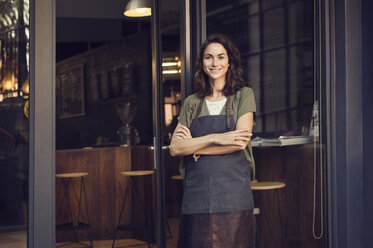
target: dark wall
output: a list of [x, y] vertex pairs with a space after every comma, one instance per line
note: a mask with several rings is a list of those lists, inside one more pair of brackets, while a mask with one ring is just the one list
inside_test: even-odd
[[373, 11], [373, 2], [370, 0], [362, 0], [362, 50], [363, 58], [362, 56], [363, 90], [363, 139], [364, 153], [363, 157], [364, 163], [364, 185], [363, 183], [364, 191], [364, 241], [365, 247], [371, 247], [373, 240], [373, 229], [372, 225], [373, 221], [373, 182], [372, 178], [373, 174], [373, 128], [373, 72], [372, 68], [373, 64], [373, 33], [372, 29], [373, 17], [372, 15]]
[[[140, 133], [141, 140], [141, 144], [150, 144], [152, 140], [152, 111], [151, 100], [152, 96], [151, 91], [151, 54], [150, 31], [143, 31], [143, 32], [127, 37], [120, 41], [104, 45], [74, 57], [65, 60], [58, 63], [56, 70], [57, 75], [56, 86], [57, 103], [56, 134], [56, 145], [57, 149], [77, 148], [95, 145], [100, 136], [104, 142], [102, 145], [116, 145], [118, 141], [116, 132], [122, 124], [116, 112], [115, 104], [119, 102], [136, 102], [137, 106], [137, 111], [133, 123]], [[84, 81], [85, 113], [82, 117], [60, 118], [61, 113], [60, 82], [59, 76], [60, 72], [68, 70], [74, 66], [80, 64], [84, 64]]]
[[371, 227], [372, 219], [372, 204], [371, 200], [372, 194], [372, 172], [371, 163], [372, 159], [371, 144], [372, 136], [371, 125], [372, 103], [371, 98], [372, 86], [370, 85], [372, 80], [371, 68], [372, 60], [370, 52], [372, 45], [370, 31], [372, 9], [367, 6], [372, 4], [365, 0], [333, 0], [335, 23], [331, 22], [335, 29], [334, 45], [335, 57], [335, 65], [335, 79], [331, 85], [333, 97], [332, 114], [332, 152], [331, 185], [333, 189], [331, 197], [332, 208], [330, 213], [332, 217], [331, 241], [333, 241], [333, 247], [371, 247], [372, 237]]

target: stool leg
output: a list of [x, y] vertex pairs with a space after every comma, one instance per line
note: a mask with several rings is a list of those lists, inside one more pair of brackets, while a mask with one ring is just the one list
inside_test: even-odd
[[263, 218], [264, 218], [267, 225], [267, 228], [272, 238], [273, 244], [275, 247], [275, 237], [272, 230], [269, 220], [268, 215], [267, 217], [266, 209], [264, 207], [264, 203], [261, 209], [263, 209]]
[[[78, 214], [76, 222], [77, 226], [76, 227], [78, 229], [76, 234], [75, 237], [77, 243], [80, 243], [85, 245], [88, 246], [87, 244], [79, 242], [79, 239], [80, 225], [86, 225], [85, 228], [90, 228], [89, 222], [89, 218], [88, 207], [87, 198], [85, 188], [84, 177], [81, 177], [81, 180], [79, 192], [79, 197], [75, 188], [70, 178], [70, 183], [72, 187], [74, 194], [76, 201], [77, 199], [78, 205]], [[86, 211], [87, 223], [84, 223], [84, 220], [80, 221], [81, 215], [83, 219], [84, 219], [84, 217], [81, 205], [82, 201], [83, 194], [84, 194], [86, 206]], [[92, 238], [89, 231], [87, 229], [88, 238], [90, 242], [90, 247], [93, 247], [93, 243]], [[74, 229], [75, 230], [75, 226]]]
[[[63, 188], [64, 190], [62, 199], [58, 208], [57, 213], [56, 221], [58, 220], [61, 214], [62, 206], [65, 200], [66, 199], [68, 206], [68, 211], [71, 221], [73, 227], [74, 221], [74, 217], [73, 219], [72, 211], [70, 203], [70, 198], [68, 192], [68, 187], [69, 183], [68, 179], [64, 179], [63, 177], [62, 182]], [[73, 229], [72, 228], [73, 234], [73, 238], [76, 238], [75, 230]], [[65, 245], [55, 246], [58, 247], [64, 246], [67, 244], [63, 244]], [[68, 224], [67, 222], [66, 224]]]
[[[72, 186], [75, 197], [78, 203], [78, 211], [76, 227], [77, 229], [77, 237], [76, 241], [77, 243], [81, 243], [79, 240], [80, 230], [80, 226], [82, 225], [84, 226], [85, 224], [83, 219], [80, 223], [80, 221], [81, 215], [84, 219], [84, 217], [81, 206], [82, 200], [83, 185], [85, 189], [84, 180], [84, 179], [82, 176], [81, 179], [79, 191], [79, 197], [76, 190], [73, 184], [72, 185], [72, 181], [70, 181]], [[87, 226], [84, 228], [88, 228], [88, 219], [87, 222]], [[87, 244], [82, 243], [82, 244], [86, 245]], [[88, 235], [88, 232], [87, 233]]]
[[78, 213], [76, 221], [77, 229], [77, 235], [76, 242], [79, 243], [79, 239], [80, 229], [79, 230], [80, 222], [80, 218], [82, 213], [81, 209], [81, 205], [82, 189], [82, 184], [80, 184], [79, 195], [79, 197], [76, 190], [71, 180], [70, 180], [73, 191], [76, 199], [78, 203]]
[[118, 222], [114, 235], [113, 239], [112, 248], [116, 247], [115, 246], [115, 243], [117, 234], [120, 224], [121, 219], [124, 209], [126, 201], [127, 198], [130, 185], [133, 185], [130, 183], [132, 179], [130, 176], [128, 179], [125, 193], [121, 208], [119, 217]]
[[286, 247], [285, 244], [285, 238], [283, 228], [283, 224], [281, 214], [280, 203], [278, 195], [278, 190], [275, 190], [275, 196], [277, 200], [278, 211], [279, 221], [280, 228], [282, 241], [282, 247]]
[[[257, 236], [258, 243], [258, 247], [260, 248], [261, 246], [261, 238], [258, 224], [257, 223], [256, 216], [254, 216], [254, 222], [255, 234], [257, 234], [253, 237]], [[255, 239], [254, 241], [254, 248], [255, 246]]]
[[173, 239], [173, 237], [168, 221], [166, 217], [166, 227], [169, 234], [168, 238], [167, 236], [166, 235], [166, 240], [167, 238], [169, 239]]
[[[61, 207], [64, 201], [67, 194], [66, 190], [62, 190], [65, 191], [61, 193], [61, 191], [59, 195], [62, 194], [63, 194], [62, 200], [61, 201], [58, 207], [57, 212], [56, 221], [59, 219], [61, 212], [62, 207]], [[64, 189], [65, 187], [64, 182], [62, 182]], [[59, 197], [56, 198], [59, 199]]]
[[254, 216], [254, 223], [255, 233], [254, 237], [257, 237], [254, 240], [254, 247], [256, 248], [256, 239], [258, 239], [258, 247], [262, 247], [260, 239], [261, 239], [260, 234], [258, 223], [256, 219], [256, 216]]
[[276, 247], [276, 218], [275, 214], [276, 210], [276, 189], [274, 193], [274, 199], [273, 197], [274, 201], [273, 214], [273, 237], [274, 247]]
[[[83, 186], [83, 192], [85, 200], [86, 208], [87, 224], [87, 226], [89, 229], [90, 230], [91, 226], [90, 217], [88, 207], [88, 201], [86, 191], [85, 184], [83, 176], [81, 182]], [[91, 246], [92, 248], [93, 246], [93, 241], [92, 232], [93, 231], [89, 231], [87, 230], [88, 235]]]
[[77, 232], [76, 234], [76, 229], [74, 227], [74, 220], [72, 212], [72, 210], [70, 202], [70, 198], [68, 192], [68, 187], [69, 183], [72, 187], [73, 191], [75, 191], [75, 190], [72, 183], [71, 178], [68, 178], [67, 181], [67, 183], [64, 178], [64, 183], [65, 181], [66, 182], [65, 186], [65, 189], [67, 193], [67, 197], [68, 207], [70, 214], [73, 227], [73, 235], [76, 242], [78, 239]]
[[147, 244], [148, 244], [148, 248], [151, 248], [150, 244], [150, 240], [148, 232], [146, 229], [147, 229], [147, 225], [144, 224], [148, 221], [147, 218], [148, 218], [145, 204], [144, 204], [142, 199], [133, 192], [135, 187], [135, 181], [133, 184], [132, 191], [135, 199], [136, 198], [138, 199], [136, 200], [135, 200], [135, 204], [137, 201], [138, 209], [141, 209], [141, 206], [143, 206], [145, 211], [144, 219], [143, 230], [146, 240]]

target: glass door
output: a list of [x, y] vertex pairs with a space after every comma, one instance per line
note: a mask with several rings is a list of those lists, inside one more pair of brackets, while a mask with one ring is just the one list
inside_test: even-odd
[[27, 247], [28, 215], [28, 198], [29, 192], [28, 188], [29, 180], [29, 150], [30, 146], [29, 139], [29, 56], [29, 0], [18, 0], [16, 1], [1, 1], [0, 4], [0, 247]]
[[[321, 31], [316, 28], [319, 24], [317, 8], [313, 5], [319, 1], [291, 0], [254, 0], [233, 2], [206, 0], [205, 31], [207, 35], [214, 33], [222, 33], [228, 36], [239, 48], [247, 86], [253, 88], [257, 109], [252, 141], [253, 151], [256, 167], [255, 179], [259, 182], [284, 182], [287, 186], [278, 192], [282, 221], [282, 230], [276, 225], [276, 247], [327, 247], [326, 186], [326, 145], [325, 134], [326, 124], [323, 119], [325, 115], [325, 86], [320, 84], [320, 67], [318, 53], [320, 44], [318, 38]], [[272, 234], [274, 229], [275, 213], [272, 209], [275, 203], [273, 194], [254, 190], [255, 206], [261, 210], [257, 217], [261, 246], [268, 247], [273, 244]], [[285, 144], [285, 138], [289, 143]]]
[[125, 10], [129, 10], [132, 1], [61, 1], [57, 2], [56, 35], [56, 240], [56, 246], [73, 247], [81, 246], [120, 247], [134, 245], [141, 247], [159, 246], [159, 237], [158, 206], [159, 174], [156, 162], [159, 136], [154, 112], [159, 110], [156, 97], [157, 80], [154, 76], [154, 56], [156, 29], [151, 16], [137, 17], [129, 17], [124, 15]]

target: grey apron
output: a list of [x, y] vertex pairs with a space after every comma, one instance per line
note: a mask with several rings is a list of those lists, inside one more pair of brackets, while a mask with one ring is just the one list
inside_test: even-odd
[[[247, 210], [253, 209], [253, 198], [250, 185], [250, 172], [249, 165], [244, 152], [240, 150], [230, 154], [222, 155], [201, 155], [197, 162], [190, 156], [184, 156], [185, 172], [185, 179], [184, 192], [182, 206], [182, 214], [218, 213]], [[199, 137], [214, 133], [220, 133], [235, 130], [235, 123], [232, 116], [230, 116], [230, 123], [232, 123], [230, 130], [228, 130], [226, 122], [228, 118], [224, 115], [213, 115], [211, 116], [205, 116], [197, 118], [197, 122], [195, 130], [191, 130], [192, 137]], [[191, 126], [193, 126], [194, 119]]]

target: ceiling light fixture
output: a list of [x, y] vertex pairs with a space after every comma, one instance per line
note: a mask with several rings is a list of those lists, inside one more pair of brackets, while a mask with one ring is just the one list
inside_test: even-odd
[[127, 4], [126, 6], [123, 14], [126, 16], [131, 17], [140, 17], [151, 16], [151, 0], [130, 0]]
[[14, 75], [10, 72], [8, 73], [7, 73], [1, 83], [3, 91], [10, 91], [15, 90], [15, 80]]

